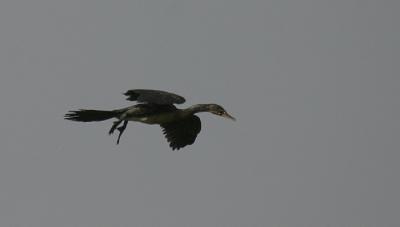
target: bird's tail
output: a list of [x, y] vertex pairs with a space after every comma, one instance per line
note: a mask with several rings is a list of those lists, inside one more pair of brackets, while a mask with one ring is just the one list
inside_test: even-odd
[[79, 109], [81, 110], [74, 111], [70, 111], [66, 114], [65, 114], [64, 118], [68, 120], [75, 121], [83, 122], [102, 121], [107, 120], [114, 117], [116, 117], [120, 114], [117, 111], [113, 110], [109, 111], [101, 110], [93, 110]]

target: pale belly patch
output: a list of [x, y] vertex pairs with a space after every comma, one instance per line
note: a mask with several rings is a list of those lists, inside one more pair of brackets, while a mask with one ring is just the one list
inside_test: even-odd
[[173, 121], [175, 119], [175, 115], [173, 114], [161, 114], [157, 115], [153, 115], [145, 117], [129, 117], [125, 118], [125, 120], [132, 121], [140, 122], [148, 124], [161, 124]]

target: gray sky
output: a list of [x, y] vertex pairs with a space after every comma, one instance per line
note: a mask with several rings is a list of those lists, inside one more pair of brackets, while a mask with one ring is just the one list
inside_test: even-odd
[[[400, 154], [399, 87], [400, 57], [399, 0], [337, 0], [333, 1], [301, 0], [201, 0], [116, 1], [90, 0], [2, 0], [0, 4], [0, 126], [0, 225], [16, 227], [91, 226], [193, 227], [214, 226], [284, 226], [309, 227], [400, 226], [400, 201]], [[132, 105], [122, 97], [122, 92], [134, 88], [163, 89], [183, 95], [188, 101], [183, 107], [196, 103], [217, 103], [223, 105], [239, 121], [231, 122], [206, 113], [200, 114], [204, 127], [195, 144], [180, 151], [171, 151], [159, 127], [130, 122], [119, 146], [115, 145], [116, 137], [106, 135], [112, 121], [90, 124], [78, 123], [62, 120], [68, 110], [80, 108], [112, 109]]]

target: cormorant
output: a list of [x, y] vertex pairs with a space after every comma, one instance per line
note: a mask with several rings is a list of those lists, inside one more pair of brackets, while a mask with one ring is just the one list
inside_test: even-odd
[[[128, 121], [135, 121], [150, 124], [159, 124], [163, 130], [163, 132], [169, 143], [170, 147], [174, 150], [193, 144], [197, 136], [201, 129], [201, 121], [195, 114], [201, 112], [209, 112], [219, 116], [235, 120], [235, 118], [228, 114], [221, 105], [213, 104], [197, 104], [185, 109], [178, 109], [173, 104], [181, 104], [185, 102], [184, 98], [178, 95], [165, 91], [142, 89], [133, 89], [124, 93], [127, 100], [139, 102], [137, 104], [126, 108], [111, 110], [96, 110], [82, 109], [74, 111], [69, 111], [64, 118], [68, 120], [83, 122], [102, 121], [117, 117], [108, 133], [112, 134], [116, 128], [119, 132], [117, 143], [118, 144], [121, 136], [126, 128]], [[118, 127], [121, 123], [123, 125]]]

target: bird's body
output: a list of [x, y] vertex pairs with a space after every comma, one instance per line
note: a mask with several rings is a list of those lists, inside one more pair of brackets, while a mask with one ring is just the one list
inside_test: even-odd
[[176, 108], [172, 105], [165, 105], [143, 104], [138, 104], [124, 109], [123, 113], [117, 118], [121, 120], [135, 121], [144, 123], [149, 124], [160, 124], [170, 122], [184, 116], [181, 110]]
[[[138, 90], [130, 90], [125, 93], [127, 100], [140, 102], [141, 103], [128, 107], [109, 111], [99, 110], [89, 110], [83, 109], [75, 111], [71, 111], [65, 115], [65, 119], [84, 122], [101, 121], [113, 118], [117, 118], [108, 134], [112, 134], [116, 128], [120, 133], [118, 137], [117, 144], [118, 144], [121, 136], [127, 125], [128, 121], [134, 121], [149, 124], [157, 124], [161, 126], [166, 137], [172, 149], [179, 149], [194, 142], [201, 129], [201, 120], [193, 114], [201, 112], [208, 112], [235, 120], [222, 107], [216, 104], [197, 104], [185, 109], [178, 109], [173, 105], [182, 103], [186, 100], [178, 95], [171, 93], [162, 91], [154, 90], [136, 89]], [[123, 126], [118, 127], [122, 122]]]

